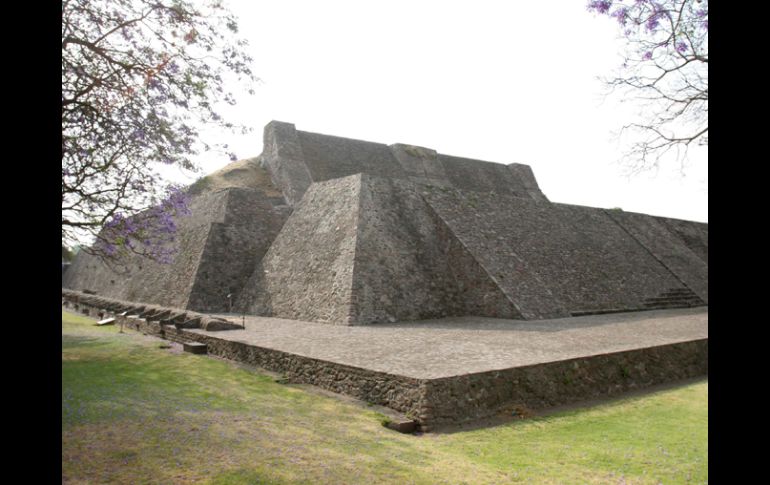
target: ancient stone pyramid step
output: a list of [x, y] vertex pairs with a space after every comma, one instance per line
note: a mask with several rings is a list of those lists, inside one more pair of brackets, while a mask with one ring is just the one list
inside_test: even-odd
[[519, 311], [490, 276], [456, 239], [443, 222], [437, 218], [412, 182], [361, 174], [311, 185], [275, 240], [262, 262], [250, 279], [238, 305], [249, 313], [348, 325], [391, 322], [468, 314], [521, 318]]
[[607, 309], [585, 310], [571, 311], [570, 315], [574, 317], [583, 316], [597, 315], [617, 313], [621, 313], [639, 311], [644, 310], [644, 308], [617, 308], [615, 309]]
[[[264, 149], [261, 156], [231, 164], [190, 187], [192, 216], [180, 219], [174, 263], [162, 266], [136, 257], [125, 261], [130, 273], [118, 275], [82, 250], [63, 277], [63, 286], [127, 302], [146, 302], [134, 308], [102, 302], [93, 306], [112, 312], [146, 313], [152, 305], [205, 312], [245, 311], [250, 313], [349, 325], [465, 315], [535, 319], [708, 304], [708, 225], [634, 213], [548, 202], [528, 165], [513, 163], [504, 164], [441, 154], [434, 149], [398, 143], [389, 145], [296, 130], [292, 124], [273, 121], [264, 128]], [[159, 323], [174, 320], [172, 316], [158, 311], [146, 315]]]
[[[120, 300], [143, 301], [170, 307], [211, 312], [229, 310], [228, 294], [238, 294], [291, 212], [290, 207], [274, 208], [270, 200], [261, 190], [237, 187], [222, 189], [216, 192], [204, 192], [193, 197], [189, 207], [193, 215], [178, 219], [177, 247], [173, 261], [169, 264], [156, 263], [137, 256], [128, 258], [123, 262], [128, 270], [124, 273], [116, 273], [97, 258], [81, 251], [70, 269], [65, 275], [65, 287], [76, 289], [98, 289], [99, 294]], [[284, 199], [276, 195], [275, 200]]]
[[671, 296], [663, 297], [645, 298], [644, 302], [652, 304], [659, 303], [701, 303], [704, 301], [696, 296], [689, 297]]
[[681, 289], [677, 289], [666, 291], [668, 292], [661, 293], [660, 297], [692, 297], [699, 298], [698, 295], [688, 288]]
[[[704, 301], [708, 303], [708, 264], [691, 249], [683, 238], [678, 234], [669, 229], [669, 225], [659, 218], [638, 213], [610, 210], [604, 212], [631, 238], [635, 240], [648, 251], [650, 255], [654, 258], [681, 282]], [[680, 286], [680, 284], [667, 286], [672, 289]]]
[[650, 309], [663, 308], [683, 308], [701, 306], [707, 305], [695, 292], [688, 288], [676, 288], [665, 291], [656, 297], [645, 298], [644, 303], [645, 307]]

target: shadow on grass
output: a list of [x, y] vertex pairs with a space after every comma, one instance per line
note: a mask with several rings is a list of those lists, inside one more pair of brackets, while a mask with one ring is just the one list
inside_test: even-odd
[[88, 348], [101, 347], [109, 345], [109, 341], [99, 337], [93, 337], [81, 336], [66, 334], [62, 334], [62, 349], [69, 348]]

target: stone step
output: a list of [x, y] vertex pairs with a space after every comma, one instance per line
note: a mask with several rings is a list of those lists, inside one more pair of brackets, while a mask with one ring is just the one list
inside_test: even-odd
[[418, 422], [411, 419], [405, 418], [400, 420], [390, 419], [384, 420], [382, 424], [388, 428], [405, 434], [412, 433], [418, 430], [419, 426]]
[[688, 299], [695, 298], [699, 299], [700, 298], [697, 294], [691, 293], [687, 294], [677, 294], [673, 295], [663, 294], [657, 296], [657, 298], [678, 299]]
[[703, 301], [698, 297], [678, 298], [665, 298], [657, 297], [655, 298], [648, 298], [644, 300], [644, 304], [675, 303], [688, 304], [695, 303], [699, 303]]
[[613, 309], [599, 309], [581, 310], [571, 311], [570, 315], [574, 317], [582, 316], [595, 315], [607, 314], [614, 313], [621, 313], [639, 311], [647, 309], [645, 308], [617, 308]]
[[699, 304], [681, 303], [674, 303], [668, 302], [670, 303], [657, 303], [651, 304], [645, 303], [647, 309], [658, 309], [679, 308], [688, 308], [696, 306], [700, 306]]
[[692, 290], [688, 289], [678, 289], [674, 290], [670, 290], [660, 294], [660, 296], [687, 296], [696, 295]]
[[207, 345], [202, 343], [192, 342], [183, 344], [183, 351], [188, 352], [195, 354], [207, 354]]

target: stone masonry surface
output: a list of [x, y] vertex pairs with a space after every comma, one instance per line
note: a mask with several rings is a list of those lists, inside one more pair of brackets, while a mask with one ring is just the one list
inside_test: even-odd
[[[347, 327], [265, 317], [246, 316], [246, 330], [230, 330], [222, 337], [264, 347], [278, 349], [300, 355], [420, 379], [429, 379], [481, 372], [630, 350], [708, 338], [708, 312], [702, 308], [659, 310], [532, 321], [475, 317], [451, 317], [413, 322]], [[239, 323], [240, 316], [216, 315]]]
[[[215, 332], [163, 323], [149, 311], [146, 318], [118, 316], [119, 324], [177, 342], [198, 342], [207, 344], [209, 354], [259, 366], [285, 374], [293, 382], [307, 383], [390, 407], [415, 418], [426, 431], [435, 426], [482, 418], [522, 405], [534, 409], [612, 395], [632, 389], [708, 373], [708, 313], [698, 308], [568, 318], [535, 322], [481, 318], [450, 318], [413, 323], [355, 327], [332, 327], [314, 322], [284, 321], [274, 318], [246, 317], [245, 329], [240, 329], [240, 318], [229, 315], [214, 316], [214, 320], [231, 319], [230, 330]], [[63, 291], [64, 305], [95, 316], [101, 306], [117, 303], [101, 297]]]
[[532, 319], [565, 317], [574, 313], [639, 310], [648, 309], [655, 298], [667, 292], [692, 289], [706, 302], [707, 265], [690, 250], [683, 240], [651, 216], [547, 202], [491, 192], [479, 192], [418, 184], [410, 180], [359, 174], [312, 184], [248, 283], [238, 307], [251, 314], [352, 325], [468, 315]]
[[343, 179], [313, 184], [294, 211], [253, 273], [238, 304], [238, 308], [250, 313], [269, 315], [281, 315], [289, 318], [320, 321], [329, 323], [348, 324], [349, 320], [353, 265], [356, 241], [356, 230], [360, 174]]
[[606, 211], [626, 232], [648, 250], [651, 255], [662, 265], [666, 267], [679, 281], [681, 286], [685, 286], [697, 294], [704, 302], [708, 302], [708, 266], [707, 261], [701, 258], [689, 248], [684, 239], [667, 227], [665, 223], [656, 218], [643, 214], [620, 211]]
[[464, 252], [444, 223], [438, 219], [412, 182], [364, 175], [361, 179], [357, 240], [354, 265], [353, 292], [353, 314], [355, 323], [389, 322], [471, 314], [512, 317], [520, 317], [512, 302], [506, 298], [472, 258]]
[[291, 124], [274, 121], [265, 126], [263, 154], [255, 158], [238, 161], [193, 184], [192, 216], [179, 219], [178, 252], [172, 265], [161, 265], [135, 258], [128, 262], [129, 274], [118, 274], [82, 251], [63, 277], [63, 288], [95, 291], [104, 296], [208, 312], [231, 311], [341, 325], [363, 325], [467, 315], [533, 320], [601, 313], [708, 305], [708, 224], [551, 202], [541, 193], [530, 166], [514, 163], [507, 165], [442, 154], [430, 148], [404, 144], [389, 145], [301, 131]]
[[[569, 312], [593, 309], [618, 309], [629, 310], [642, 308], [644, 298], [656, 296], [666, 290], [683, 287], [681, 281], [638, 240], [631, 236], [601, 209], [563, 204], [547, 203], [497, 194], [429, 188], [424, 191], [427, 201], [512, 300], [516, 302], [525, 319], [566, 316]], [[692, 254], [682, 242], [671, 245], [670, 254]], [[663, 229], [657, 238], [673, 240], [672, 235]], [[639, 214], [641, 220], [656, 224], [652, 217]], [[684, 264], [701, 266], [703, 262], [690, 259]]]
[[[124, 262], [129, 272], [117, 273], [82, 250], [62, 279], [63, 306], [92, 315], [115, 315], [121, 324], [173, 341], [206, 343], [210, 354], [257, 365], [285, 374], [291, 381], [310, 383], [407, 413], [428, 430], [433, 426], [490, 416], [514, 406], [543, 407], [614, 394], [634, 388], [708, 373], [708, 224], [550, 202], [540, 189], [530, 167], [520, 163], [501, 164], [442, 154], [429, 148], [399, 143], [388, 145], [296, 130], [292, 124], [273, 121], [264, 128], [264, 149], [260, 156], [235, 162], [190, 186], [192, 216], [178, 218], [177, 253], [172, 264], [162, 265], [135, 257]], [[246, 312], [244, 330], [239, 314], [223, 312]]]
[[73, 265], [76, 270], [65, 273], [63, 287], [79, 290], [95, 291], [101, 295], [132, 301], [141, 301], [200, 311], [229, 311], [227, 293], [233, 293], [233, 302], [240, 293], [248, 278], [290, 213], [274, 206], [261, 191], [245, 188], [230, 188], [194, 196], [190, 205], [191, 215], [178, 218], [177, 250], [172, 264], [160, 264], [137, 256], [126, 261], [127, 272], [117, 273], [96, 258], [81, 250]]
[[663, 217], [656, 217], [654, 218], [668, 228], [672, 233], [678, 235], [687, 247], [699, 257], [708, 265], [708, 224]]
[[274, 183], [281, 188], [292, 205], [299, 201], [312, 182], [318, 182], [362, 173], [378, 177], [409, 180], [422, 184], [450, 187], [470, 191], [494, 192], [545, 201], [547, 200], [540, 190], [530, 168], [526, 165], [515, 163], [509, 165], [444, 155], [428, 148], [402, 144], [391, 145], [307, 132], [297, 130], [293, 124], [273, 121], [265, 127], [265, 148], [262, 155], [263, 163], [270, 168]]

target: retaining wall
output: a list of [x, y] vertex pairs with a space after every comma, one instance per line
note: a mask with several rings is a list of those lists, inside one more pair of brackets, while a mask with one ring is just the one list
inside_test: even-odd
[[[516, 407], [524, 407], [532, 410], [617, 395], [629, 390], [708, 374], [708, 339], [702, 339], [526, 366], [432, 379], [416, 379], [312, 358], [226, 339], [227, 332], [213, 333], [186, 329], [128, 316], [116, 316], [117, 324], [178, 343], [197, 342], [206, 344], [209, 354], [285, 374], [289, 382], [312, 384], [331, 391], [351, 396], [366, 402], [390, 407], [416, 420], [425, 432], [437, 427], [473, 421], [503, 413], [510, 414]], [[93, 316], [104, 310], [80, 303], [76, 311]], [[65, 296], [62, 303], [70, 309], [75, 304], [71, 296]]]

